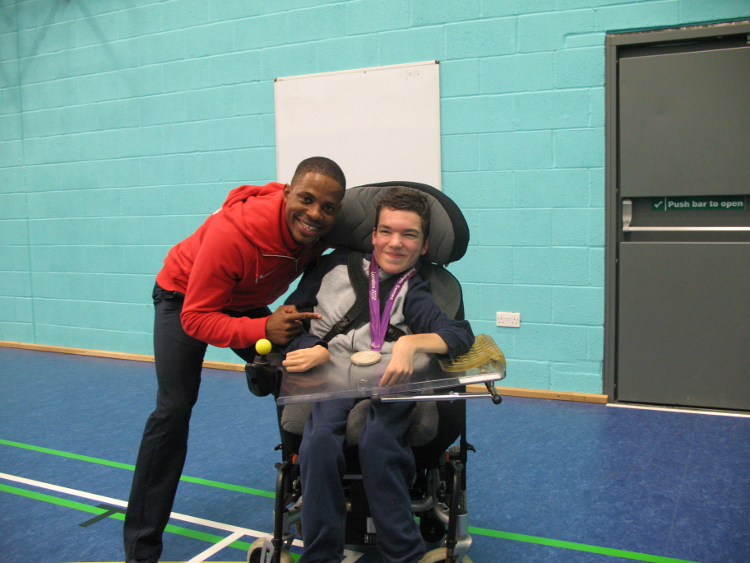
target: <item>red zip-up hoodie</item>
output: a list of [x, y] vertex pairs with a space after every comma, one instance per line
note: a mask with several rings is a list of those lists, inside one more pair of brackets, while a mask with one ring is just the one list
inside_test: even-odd
[[291, 283], [327, 246], [321, 242], [310, 245], [299, 245], [293, 238], [286, 223], [282, 183], [270, 183], [265, 186], [241, 186], [230, 191], [221, 209], [209, 217], [193, 234], [176, 245], [170, 250], [156, 279], [159, 286], [168, 291], [178, 291], [185, 294], [181, 320], [185, 332], [196, 339], [218, 347], [247, 348], [265, 336], [266, 317], [257, 319], [231, 317], [223, 310], [244, 311], [270, 304], [283, 294]]

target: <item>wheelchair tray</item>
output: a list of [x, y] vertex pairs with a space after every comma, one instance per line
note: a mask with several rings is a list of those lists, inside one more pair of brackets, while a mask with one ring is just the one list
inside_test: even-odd
[[271, 363], [278, 366], [282, 373], [282, 379], [277, 403], [281, 405], [288, 404], [314, 402], [340, 398], [368, 398], [376, 396], [390, 396], [405, 393], [412, 393], [500, 380], [505, 377], [505, 373], [489, 372], [474, 369], [467, 372], [444, 372], [436, 357], [431, 354], [416, 354], [413, 374], [407, 383], [395, 386], [380, 387], [379, 383], [390, 360], [390, 354], [383, 354], [379, 363], [368, 366], [359, 366], [352, 364], [349, 357], [343, 358], [332, 357], [327, 363], [302, 373], [289, 373], [280, 364], [282, 356], [269, 354], [268, 358]]

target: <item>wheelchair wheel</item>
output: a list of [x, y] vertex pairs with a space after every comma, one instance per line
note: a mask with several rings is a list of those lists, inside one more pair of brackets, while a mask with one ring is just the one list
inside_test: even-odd
[[[418, 563], [453, 563], [451, 562], [446, 562], [447, 548], [438, 548], [427, 553], [423, 559]], [[462, 563], [472, 563], [471, 559], [467, 556], [463, 556]]]
[[[270, 559], [266, 561], [267, 552], [264, 546], [265, 542], [265, 538], [259, 538], [252, 543], [248, 551], [246, 563], [265, 563], [270, 562]], [[281, 563], [294, 563], [292, 556], [286, 548], [282, 547], [280, 557]]]
[[430, 511], [419, 514], [420, 518], [419, 526], [420, 532], [426, 543], [435, 543], [443, 539], [446, 533], [446, 528], [442, 521], [434, 514], [436, 513]]

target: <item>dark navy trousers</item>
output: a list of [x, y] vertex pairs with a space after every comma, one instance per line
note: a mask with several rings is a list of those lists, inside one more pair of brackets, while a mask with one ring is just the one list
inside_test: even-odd
[[[409, 488], [415, 477], [415, 462], [408, 440], [410, 415], [415, 403], [407, 402], [371, 404], [359, 442], [359, 452], [363, 481], [377, 535], [377, 546], [385, 563], [414, 563], [424, 556], [424, 543], [412, 513]], [[347, 415], [356, 403], [357, 399], [344, 399], [314, 403], [312, 412], [307, 421], [300, 450], [300, 466], [303, 492], [302, 525], [305, 548], [299, 563], [339, 563], [343, 558], [346, 510], [341, 480], [345, 472], [344, 445]]]
[[[155, 363], [158, 386], [155, 409], [147, 420], [137, 459], [124, 526], [125, 561], [149, 560], [158, 561], [162, 551], [162, 535], [168, 521], [187, 453], [189, 426], [192, 408], [197, 403], [203, 359], [208, 345], [184, 333], [180, 320], [183, 298], [182, 294], [165, 290], [156, 285], [153, 294], [155, 309], [154, 342]], [[240, 314], [256, 318], [267, 316], [271, 313], [266, 306]], [[254, 348], [234, 351], [246, 361], [253, 361], [255, 354]], [[226, 311], [234, 317], [240, 313]]]

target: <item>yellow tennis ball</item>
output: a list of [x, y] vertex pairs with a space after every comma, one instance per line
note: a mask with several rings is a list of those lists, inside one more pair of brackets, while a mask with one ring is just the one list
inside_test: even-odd
[[266, 339], [261, 339], [256, 342], [255, 348], [258, 354], [263, 355], [270, 353], [272, 349], [272, 345], [270, 341]]

